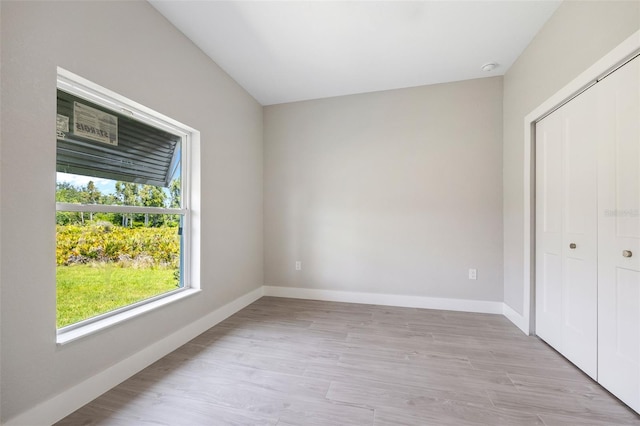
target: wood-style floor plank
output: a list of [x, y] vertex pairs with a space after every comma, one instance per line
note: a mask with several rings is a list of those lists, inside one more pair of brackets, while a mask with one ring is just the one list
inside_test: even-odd
[[330, 426], [339, 425], [640, 425], [640, 417], [536, 337], [525, 336], [503, 316], [265, 297], [244, 309], [62, 420], [57, 425], [175, 425], [179, 426], [222, 425]]

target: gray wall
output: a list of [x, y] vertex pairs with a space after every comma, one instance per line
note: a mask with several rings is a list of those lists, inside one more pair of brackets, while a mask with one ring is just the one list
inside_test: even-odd
[[504, 301], [520, 314], [523, 310], [523, 239], [524, 225], [523, 221], [524, 197], [523, 183], [524, 139], [524, 117], [534, 109], [624, 40], [640, 28], [640, 2], [590, 1], [565, 1], [538, 34], [506, 74], [504, 78], [504, 146], [503, 150], [504, 208]]
[[[264, 109], [265, 168], [265, 285], [496, 301], [502, 301], [502, 77], [270, 106]], [[478, 268], [478, 281], [467, 280], [470, 267]], [[302, 261], [303, 271], [294, 271], [295, 260]]]
[[[2, 61], [1, 184], [2, 227], [1, 290], [1, 359], [2, 420], [6, 420], [45, 399], [101, 371], [236, 298], [263, 285], [262, 202], [262, 107], [148, 4], [144, 2], [2, 2], [1, 18]], [[56, 66], [60, 66], [201, 131], [202, 187], [202, 293], [63, 347], [55, 347], [55, 154]]]

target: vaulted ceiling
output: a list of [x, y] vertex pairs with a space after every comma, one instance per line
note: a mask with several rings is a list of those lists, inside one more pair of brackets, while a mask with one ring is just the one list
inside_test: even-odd
[[[151, 4], [263, 105], [432, 84], [501, 75], [505, 73], [557, 8], [561, 2], [532, 0], [489, 1], [206, 1], [149, 0]], [[484, 71], [480, 68], [487, 63], [497, 63], [493, 71]]]

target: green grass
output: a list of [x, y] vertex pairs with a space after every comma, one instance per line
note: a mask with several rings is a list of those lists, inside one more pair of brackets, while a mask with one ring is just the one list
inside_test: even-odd
[[60, 328], [113, 310], [178, 288], [177, 287], [173, 269], [145, 269], [123, 268], [109, 263], [101, 264], [62, 266], [57, 266], [57, 327]]

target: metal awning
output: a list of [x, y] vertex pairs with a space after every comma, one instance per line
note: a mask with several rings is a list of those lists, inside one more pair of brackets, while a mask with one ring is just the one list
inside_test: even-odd
[[56, 171], [61, 172], [156, 186], [168, 187], [173, 176], [179, 165], [181, 137], [138, 121], [125, 114], [116, 112], [58, 89], [57, 94], [57, 150]]

